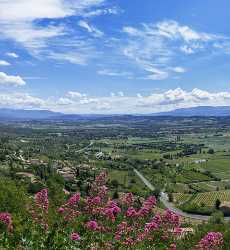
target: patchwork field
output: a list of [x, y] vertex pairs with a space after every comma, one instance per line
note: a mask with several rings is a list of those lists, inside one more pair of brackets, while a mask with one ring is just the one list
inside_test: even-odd
[[191, 196], [190, 194], [179, 193], [175, 193], [177, 194], [174, 194], [173, 199], [174, 197], [174, 202], [176, 203], [180, 203], [178, 204], [186, 202]]
[[191, 203], [201, 205], [210, 206], [210, 207], [215, 205], [216, 200], [218, 199], [222, 202], [227, 201], [225, 202], [230, 202], [230, 190], [225, 190], [227, 191], [220, 191], [212, 192], [200, 193], [195, 196], [195, 198], [190, 201]]

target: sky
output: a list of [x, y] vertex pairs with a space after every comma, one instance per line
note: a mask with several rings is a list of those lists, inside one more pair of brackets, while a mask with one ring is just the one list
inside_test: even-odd
[[191, 1], [179, 0], [41, 0], [0, 0], [0, 108], [31, 109], [45, 109], [67, 113], [92, 114], [118, 114], [122, 113], [131, 114], [151, 113], [195, 106], [230, 106], [230, 39], [229, 14], [230, 0], [195, 0]]

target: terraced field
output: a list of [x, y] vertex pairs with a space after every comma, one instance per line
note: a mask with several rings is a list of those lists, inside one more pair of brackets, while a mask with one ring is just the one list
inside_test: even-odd
[[226, 201], [229, 202], [230, 202], [230, 190], [225, 190], [227, 191], [223, 191], [209, 192], [201, 193], [197, 194], [195, 198], [190, 202], [192, 203], [201, 205], [202, 204], [203, 204], [207, 206], [214, 206], [217, 199], [218, 199], [222, 202]]
[[174, 201], [177, 203], [183, 203], [187, 201], [191, 196], [190, 194], [179, 193], [175, 193], [173, 197], [174, 197]]

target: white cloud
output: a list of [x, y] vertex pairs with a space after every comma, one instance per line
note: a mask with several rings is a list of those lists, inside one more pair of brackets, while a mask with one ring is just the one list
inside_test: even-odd
[[19, 76], [14, 76], [5, 74], [7, 73], [1, 72], [0, 73], [0, 85], [6, 85], [11, 86], [9, 85], [18, 86], [22, 86], [26, 84], [26, 82]]
[[92, 6], [100, 6], [105, 0], [80, 0], [76, 1], [68, 0], [62, 1], [64, 0], [29, 0], [31, 1], [23, 0], [16, 0], [18, 1], [10, 0], [2, 0], [0, 3], [0, 20], [9, 20], [13, 22], [16, 21], [32, 21], [36, 19], [45, 19], [43, 18], [53, 19], [62, 18], [75, 15], [81, 15], [90, 11]]
[[107, 8], [94, 10], [83, 14], [84, 17], [89, 17], [87, 18], [91, 17], [105, 15], [110, 14], [114, 14], [116, 15], [122, 12], [122, 10], [116, 7], [111, 7], [113, 8]]
[[60, 36], [65, 34], [64, 28], [61, 26], [57, 27], [51, 26], [40, 28], [31, 23], [21, 22], [23, 23], [19, 23], [5, 24], [4, 36], [11, 39], [15, 40], [20, 43], [27, 49], [32, 53], [36, 54], [38, 53], [40, 49], [45, 48], [48, 46], [48, 39]]
[[9, 52], [5, 54], [8, 56], [14, 58], [19, 58], [19, 55], [13, 52]]
[[8, 62], [4, 60], [0, 60], [0, 66], [9, 66], [12, 65]]
[[230, 105], [230, 92], [209, 92], [204, 90], [198, 89], [194, 89], [191, 91], [187, 91], [180, 88], [172, 89], [159, 93], [154, 93], [144, 96], [138, 93], [134, 96], [125, 96], [121, 90], [117, 93], [112, 93], [108, 96], [96, 97], [88, 96], [84, 96], [80, 93], [74, 94], [78, 97], [74, 98], [68, 93], [66, 96], [59, 99], [55, 102], [49, 104], [49, 108], [50, 106], [53, 110], [60, 111], [70, 113], [102, 113], [106, 114], [125, 113], [152, 113], [162, 111], [166, 111], [178, 108], [199, 106], [200, 105], [210, 106], [225, 105]]
[[[60, 25], [51, 24], [51, 20], [60, 19], [72, 16], [82, 16], [87, 13], [102, 5], [105, 0], [80, 0], [76, 1], [68, 0], [62, 1], [64, 0], [16, 0], [18, 1], [11, 0], [7, 1], [3, 0], [0, 3], [0, 32], [1, 36], [15, 41], [21, 44], [33, 54], [38, 54], [42, 48], [48, 47], [51, 39], [65, 35], [70, 30], [64, 25]], [[45, 26], [40, 24], [41, 19], [49, 20]], [[96, 32], [99, 36], [99, 31]]]
[[86, 94], [74, 91], [69, 91], [66, 96], [70, 98], [74, 98], [72, 99], [76, 98], [79, 98], [86, 97]]
[[198, 41], [202, 41], [206, 42], [211, 40], [215, 40], [219, 37], [215, 35], [202, 32], [198, 32], [187, 26], [179, 25], [176, 21], [170, 20], [168, 21], [159, 22], [156, 26], [158, 29], [159, 34], [166, 37], [171, 39], [175, 39], [182, 38], [185, 42]]
[[167, 79], [169, 75], [168, 72], [158, 69], [150, 65], [147, 66], [146, 64], [145, 69], [146, 71], [150, 73], [150, 74], [143, 78], [143, 79], [156, 80], [162, 80]]
[[186, 45], [184, 45], [180, 47], [180, 50], [186, 54], [191, 54], [195, 53], [193, 49], [190, 47]]
[[104, 33], [95, 27], [91, 25], [87, 22], [83, 20], [80, 20], [78, 23], [79, 26], [85, 29], [94, 36], [97, 37], [101, 37], [105, 34]]
[[118, 94], [119, 96], [124, 97], [124, 93], [121, 91], [119, 91]]
[[156, 92], [146, 95], [137, 94], [132, 96], [125, 96], [122, 90], [116, 93], [110, 93], [110, 95], [97, 97], [88, 95], [75, 91], [70, 91], [60, 98], [49, 98], [45, 100], [27, 93], [0, 93], [0, 107], [29, 108], [37, 108], [48, 109], [68, 113], [77, 113], [86, 114], [90, 113], [113, 114], [132, 114], [151, 113], [171, 110], [179, 108], [199, 106], [230, 106], [230, 92], [211, 92], [196, 88], [190, 91], [187, 91], [180, 88], [172, 89], [162, 92]]
[[123, 71], [118, 71], [118, 70], [116, 71], [108, 69], [101, 69], [103, 70], [99, 70], [96, 72], [100, 75], [110, 76], [115, 77], [125, 77], [132, 78], [132, 74], [131, 72]]
[[43, 107], [45, 103], [44, 100], [41, 99], [37, 97], [31, 96], [30, 94], [26, 93], [0, 93], [0, 107], [11, 108], [38, 108]]
[[181, 67], [175, 67], [171, 69], [173, 70], [171, 71], [173, 71], [177, 73], [185, 73], [187, 70], [185, 68]]
[[77, 51], [75, 52], [57, 53], [53, 52], [49, 53], [48, 57], [55, 60], [60, 61], [66, 61], [73, 64], [84, 65], [86, 65], [89, 58], [88, 58], [87, 54], [85, 54], [81, 53]]
[[[216, 46], [217, 41], [221, 41], [228, 40], [228, 38], [219, 35], [196, 31], [192, 28], [188, 26], [179, 24], [179, 23], [173, 20], [169, 20], [156, 23], [144, 23], [139, 28], [130, 26], [126, 26], [121, 30], [128, 36], [121, 46], [121, 51], [123, 55], [129, 59], [130, 65], [136, 66], [141, 70], [146, 72], [144, 79], [159, 80], [163, 80], [171, 76], [171, 72], [182, 73], [186, 72], [183, 66], [173, 68], [172, 66], [180, 57], [184, 57], [185, 53], [187, 55], [205, 51], [209, 54], [211, 49], [221, 49], [221, 46]], [[223, 47], [221, 51], [224, 51]], [[227, 50], [225, 46], [225, 51]]]
[[124, 32], [132, 36], [139, 36], [143, 34], [142, 32], [135, 28], [129, 26], [125, 26], [124, 28], [123, 26], [123, 32]]

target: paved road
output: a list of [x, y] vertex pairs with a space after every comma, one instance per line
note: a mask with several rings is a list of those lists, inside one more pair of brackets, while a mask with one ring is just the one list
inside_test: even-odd
[[[169, 203], [168, 200], [168, 196], [166, 193], [162, 192], [161, 191], [160, 200], [164, 205], [167, 208], [173, 212], [183, 217], [190, 218], [190, 219], [194, 219], [206, 221], [209, 220], [210, 216], [200, 215], [193, 214], [184, 212], [181, 210], [175, 207], [173, 203]], [[152, 191], [154, 190], [154, 186], [137, 170], [135, 168], [134, 171], [136, 174], [147, 187]], [[230, 221], [230, 217], [224, 217], [225, 221]]]
[[86, 150], [94, 144], [95, 143], [91, 141], [90, 144], [85, 147], [81, 149], [76, 151], [76, 153], [80, 153], [85, 151]]
[[155, 189], [153, 185], [137, 170], [135, 168], [134, 171], [136, 174], [147, 187], [152, 191], [156, 190]]

